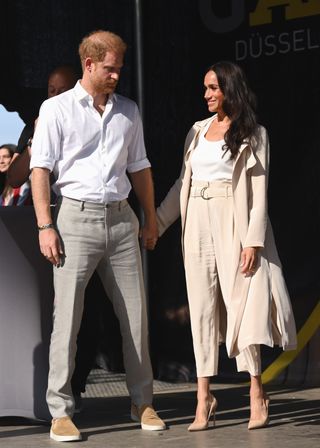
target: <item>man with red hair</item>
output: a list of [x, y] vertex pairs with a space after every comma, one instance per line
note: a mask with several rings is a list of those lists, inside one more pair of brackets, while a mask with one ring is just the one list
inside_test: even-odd
[[[71, 390], [70, 381], [74, 367], [76, 340], [81, 321], [85, 288], [93, 272], [97, 270], [119, 320], [123, 343], [124, 364], [127, 376], [127, 385], [132, 401], [131, 415], [133, 420], [140, 422], [143, 429], [152, 430], [165, 430], [165, 424], [158, 416], [152, 406], [152, 388], [153, 378], [148, 349], [148, 326], [138, 237], [139, 223], [127, 200], [132, 185], [144, 212], [144, 225], [140, 232], [144, 248], [153, 249], [158, 238], [151, 171], [144, 144], [142, 125], [138, 109], [134, 102], [114, 92], [120, 76], [126, 45], [120, 37], [108, 31], [97, 31], [84, 38], [79, 48], [83, 75], [74, 88], [43, 103], [33, 141], [31, 162], [33, 198], [38, 222], [40, 247], [42, 254], [54, 265], [54, 322], [50, 348], [50, 366], [47, 397], [48, 405], [53, 418], [50, 436], [57, 441], [79, 440], [82, 436], [71, 420], [74, 412], [74, 401]], [[53, 171], [56, 181], [53, 188], [58, 197], [55, 220], [51, 218], [49, 174]]]

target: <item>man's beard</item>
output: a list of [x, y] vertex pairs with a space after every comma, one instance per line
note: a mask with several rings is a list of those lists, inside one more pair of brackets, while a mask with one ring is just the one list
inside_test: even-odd
[[108, 94], [113, 93], [117, 85], [117, 81], [113, 81], [107, 80], [109, 81], [98, 81], [93, 84], [95, 84], [94, 87], [97, 93]]

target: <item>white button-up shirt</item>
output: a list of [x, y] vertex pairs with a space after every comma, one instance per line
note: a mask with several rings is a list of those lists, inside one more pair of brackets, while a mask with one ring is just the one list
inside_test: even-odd
[[31, 168], [40, 167], [53, 171], [56, 181], [53, 187], [56, 194], [75, 199], [93, 202], [105, 203], [122, 200], [128, 197], [131, 187], [126, 172], [136, 172], [151, 166], [146, 156], [141, 119], [137, 106], [134, 102], [117, 94], [110, 95], [102, 117], [93, 105], [93, 99], [81, 85], [79, 81], [73, 89], [47, 100], [42, 104], [32, 146]]

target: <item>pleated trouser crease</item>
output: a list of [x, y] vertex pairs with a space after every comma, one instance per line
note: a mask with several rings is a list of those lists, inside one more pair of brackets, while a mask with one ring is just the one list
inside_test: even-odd
[[119, 320], [122, 338], [125, 370], [128, 389], [133, 402], [138, 405], [151, 403], [153, 378], [148, 349], [148, 330], [145, 298], [138, 238], [139, 223], [134, 213], [126, 200], [106, 205], [85, 202], [64, 198], [57, 207], [56, 225], [62, 240], [65, 257], [61, 267], [54, 269], [55, 298], [54, 303], [54, 324], [51, 339], [49, 362], [50, 366], [47, 395], [48, 406], [53, 417], [72, 416], [74, 411], [74, 400], [72, 394], [70, 381], [74, 370], [76, 350], [76, 342], [83, 312], [84, 292], [91, 275], [97, 270], [108, 296], [112, 302], [116, 314]]
[[[234, 252], [234, 247], [240, 246], [240, 240], [235, 230], [232, 191], [231, 183], [222, 181], [210, 182], [193, 181], [189, 198], [184, 237], [184, 251], [186, 278], [194, 351], [198, 377], [209, 377], [217, 374], [218, 370], [219, 342], [219, 299], [222, 295], [227, 313], [230, 305], [230, 299], [232, 284], [232, 275], [231, 268], [234, 264], [232, 259]], [[252, 375], [259, 375], [261, 371], [260, 345], [248, 345], [236, 358], [238, 371], [247, 371]]]

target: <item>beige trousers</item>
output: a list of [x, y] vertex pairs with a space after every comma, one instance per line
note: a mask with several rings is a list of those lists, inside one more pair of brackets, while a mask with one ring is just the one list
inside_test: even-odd
[[[232, 285], [231, 281], [232, 277], [231, 266], [235, 265], [232, 261], [234, 245], [240, 244], [239, 236], [235, 233], [231, 183], [218, 181], [209, 183], [207, 182], [193, 181], [190, 194], [188, 205], [184, 238], [185, 263], [186, 279], [194, 350], [198, 377], [209, 377], [217, 374], [218, 368], [219, 342], [219, 298], [221, 294], [228, 314], [229, 303]], [[238, 371], [246, 371], [255, 376], [261, 374], [260, 345], [250, 345], [241, 352], [236, 358]]]

